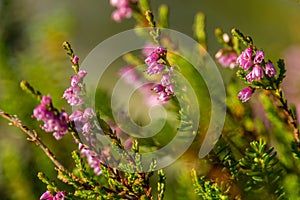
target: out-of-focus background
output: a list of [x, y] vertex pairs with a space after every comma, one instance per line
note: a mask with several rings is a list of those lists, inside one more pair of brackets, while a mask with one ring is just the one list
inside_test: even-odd
[[[109, 0], [91, 0], [87, 1], [69, 0], [62, 1], [44, 0], [37, 1], [29, 0], [18, 1], [8, 0], [0, 0], [0, 109], [12, 114], [17, 114], [23, 122], [31, 128], [37, 128], [39, 123], [33, 123], [31, 119], [32, 110], [38, 104], [30, 96], [19, 89], [19, 82], [25, 79], [45, 94], [51, 94], [55, 105], [70, 111], [70, 108], [61, 97], [65, 89], [69, 84], [69, 80], [73, 72], [68, 59], [61, 45], [66, 40], [71, 43], [81, 62], [94, 47], [107, 38], [124, 30], [131, 29], [134, 25], [134, 20], [125, 20], [121, 23], [117, 23], [111, 20], [111, 14], [114, 9], [109, 4]], [[176, 0], [151, 1], [154, 12], [158, 5], [163, 3], [168, 5], [170, 10], [170, 28], [193, 37], [192, 28], [194, 16], [199, 10], [206, 14], [206, 21], [209, 52], [213, 55], [220, 48], [214, 36], [214, 30], [219, 27], [228, 32], [234, 27], [253, 37], [256, 45], [263, 48], [268, 58], [274, 60], [280, 57], [286, 58], [288, 70], [287, 78], [284, 83], [286, 92], [293, 103], [298, 104], [300, 96], [299, 86], [300, 64], [300, 4], [295, 1], [289, 0], [241, 1], [237, 0], [221, 1], [223, 0], [208, 1], [190, 0], [186, 1]], [[46, 189], [36, 176], [37, 172], [44, 171], [51, 178], [55, 179], [55, 173], [53, 165], [43, 153], [33, 144], [26, 141], [26, 135], [15, 128], [7, 126], [7, 122], [0, 118], [0, 196], [2, 200], [15, 199], [38, 199]], [[42, 138], [57, 155], [64, 165], [72, 168], [70, 152], [77, 147], [73, 144], [71, 137], [67, 136], [56, 142], [50, 134], [42, 134]], [[182, 169], [175, 165], [168, 167], [167, 175], [173, 173], [172, 179], [168, 180], [167, 187], [172, 188], [172, 181], [187, 181], [179, 175]], [[167, 193], [167, 199], [185, 199], [190, 198], [176, 193], [169, 189]], [[229, 79], [231, 75], [222, 70], [225, 82]], [[195, 198], [192, 194], [190, 199]]]

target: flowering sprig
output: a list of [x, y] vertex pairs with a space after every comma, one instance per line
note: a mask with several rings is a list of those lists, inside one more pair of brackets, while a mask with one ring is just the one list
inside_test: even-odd
[[172, 79], [172, 75], [173, 67], [171, 67], [166, 59], [167, 49], [161, 46], [158, 46], [145, 60], [146, 65], [148, 66], [146, 70], [149, 76], [153, 75], [154, 74], [162, 74], [161, 83], [157, 84], [152, 88], [158, 95], [158, 99], [162, 102], [166, 102], [172, 98], [175, 94], [175, 90], [174, 83]]
[[43, 96], [40, 105], [37, 106], [33, 111], [33, 117], [37, 119], [38, 121], [42, 121], [44, 122], [43, 126], [40, 127], [47, 132], [53, 132], [53, 136], [58, 140], [60, 140], [68, 131], [68, 114], [64, 111], [63, 110], [59, 112], [58, 110], [53, 108], [51, 96], [47, 95], [48, 96]]
[[116, 9], [112, 14], [111, 16], [113, 20], [117, 22], [121, 22], [123, 19], [127, 18], [127, 19], [131, 17], [133, 13], [133, 9], [132, 7], [137, 4], [137, 0], [110, 0], [110, 2], [111, 6], [116, 7]]
[[[227, 39], [227, 36], [223, 37], [223, 39], [219, 39], [219, 41], [232, 49], [233, 52], [241, 52], [236, 59], [236, 63], [241, 67], [237, 72], [237, 76], [243, 80], [248, 87], [239, 92], [238, 97], [243, 103], [248, 101], [251, 97], [254, 92], [258, 89], [262, 89], [266, 91], [271, 91], [271, 93], [279, 103], [278, 109], [282, 110], [288, 120], [288, 124], [293, 128], [293, 132], [294, 138], [296, 145], [300, 149], [300, 134], [297, 122], [296, 116], [288, 104], [281, 87], [281, 83], [285, 76], [286, 71], [284, 61], [280, 58], [277, 63], [277, 67], [278, 71], [271, 60], [266, 60], [264, 51], [256, 48], [251, 37], [245, 36], [237, 29], [233, 29], [232, 32], [233, 37], [236, 40]], [[247, 47], [243, 50], [241, 50], [240, 42]]]

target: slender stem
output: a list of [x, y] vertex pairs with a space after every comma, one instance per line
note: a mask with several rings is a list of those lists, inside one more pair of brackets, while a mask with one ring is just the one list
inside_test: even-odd
[[299, 128], [297, 123], [297, 119], [296, 115], [294, 115], [292, 111], [288, 105], [288, 103], [285, 97], [284, 96], [283, 92], [281, 88], [280, 88], [278, 89], [277, 89], [275, 94], [274, 96], [278, 99], [281, 104], [281, 105], [279, 108], [283, 109], [285, 111], [284, 114], [286, 115], [288, 122], [288, 123], [293, 129], [293, 135], [296, 143], [299, 149], [300, 147], [300, 140], [299, 135], [300, 137]]
[[26, 139], [30, 140], [29, 141], [33, 142], [42, 149], [45, 153], [55, 165], [58, 169], [65, 170], [65, 167], [58, 161], [54, 155], [49, 149], [40, 139], [38, 136], [37, 132], [35, 130], [31, 130], [20, 121], [16, 115], [13, 116], [7, 113], [6, 113], [0, 109], [0, 116], [10, 121], [9, 125], [17, 127], [27, 134], [30, 137]]

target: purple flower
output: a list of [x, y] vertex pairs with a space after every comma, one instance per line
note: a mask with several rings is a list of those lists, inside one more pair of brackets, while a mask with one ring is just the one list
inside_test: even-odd
[[142, 50], [142, 54], [147, 57], [153, 52], [154, 52], [154, 51], [156, 47], [153, 43], [146, 43]]
[[76, 64], [74, 65], [78, 64], [79, 58], [77, 56], [73, 56], [75, 57], [72, 59], [73, 64]]
[[84, 70], [80, 70], [77, 75], [81, 78], [83, 79], [87, 74], [88, 73]]
[[259, 65], [255, 65], [252, 70], [246, 77], [246, 78], [248, 82], [252, 82], [254, 80], [259, 80], [264, 77], [264, 73], [262, 67]]
[[161, 63], [151, 63], [148, 67], [146, 71], [147, 71], [148, 75], [150, 76], [154, 74], [158, 74], [162, 73], [165, 69], [165, 65]]
[[82, 133], [88, 133], [90, 130], [91, 126], [92, 125], [88, 122], [84, 124], [82, 128]]
[[145, 62], [148, 66], [149, 65], [154, 62], [157, 62], [159, 59], [159, 55], [155, 53], [151, 53], [145, 60]]
[[81, 79], [79, 79], [81, 78], [77, 76], [73, 76], [71, 79], [71, 86], [73, 87], [77, 87], [77, 86], [79, 83]]
[[158, 84], [154, 86], [152, 90], [154, 90], [159, 96], [157, 98], [160, 102], [164, 103], [171, 99], [175, 92], [175, 90], [174, 86], [170, 84], [165, 86], [162, 85], [162, 84]]
[[163, 91], [158, 93], [159, 95], [158, 100], [162, 102], [166, 102], [170, 100], [171, 98], [172, 97], [165, 92]]
[[171, 84], [172, 84], [171, 76], [170, 73], [165, 73], [167, 74], [163, 74], [161, 81], [161, 82], [163, 86], [167, 86]]
[[228, 67], [232, 69], [236, 67], [237, 65], [237, 60], [238, 56], [233, 50], [225, 49], [221, 49], [216, 53], [215, 57], [217, 61], [218, 62], [224, 67]]
[[59, 191], [55, 196], [55, 200], [64, 200], [65, 196], [65, 192]]
[[253, 68], [251, 74], [252, 72], [252, 78], [255, 80], [259, 80], [264, 77], [264, 72], [261, 66], [259, 65], [255, 65]]
[[124, 77], [125, 82], [127, 82], [129, 84], [136, 85], [136, 86], [140, 85], [141, 81], [140, 80], [140, 76], [137, 72], [133, 66], [129, 65], [124, 67], [119, 70], [119, 77], [120, 75], [123, 79]]
[[111, 6], [118, 7], [123, 7], [128, 5], [129, 1], [130, 0], [110, 0], [110, 2]]
[[250, 99], [254, 91], [251, 87], [246, 87], [248, 88], [245, 88], [239, 92], [238, 97], [240, 100], [244, 103]]
[[165, 87], [165, 91], [167, 95], [174, 95], [175, 89], [173, 85], [169, 85]]
[[40, 198], [40, 200], [64, 200], [65, 198], [65, 192], [59, 191], [54, 197], [48, 189], [45, 193], [44, 192]]
[[77, 110], [70, 115], [69, 118], [70, 120], [74, 121], [76, 127], [78, 131], [81, 131], [83, 133], [88, 133], [90, 131], [92, 124], [91, 125], [90, 121], [94, 116], [95, 118], [95, 113], [93, 109], [91, 108], [87, 108], [83, 111], [81, 110]]
[[48, 190], [42, 194], [40, 198], [40, 200], [52, 200], [54, 198], [50, 191]]
[[57, 111], [50, 110], [52, 109], [46, 106], [48, 105], [48, 106], [52, 104], [51, 97], [49, 96], [43, 96], [41, 102], [41, 104], [36, 107], [33, 111], [33, 117], [37, 119], [38, 121], [42, 121], [45, 123], [40, 127], [43, 129], [47, 132], [53, 132], [53, 136], [58, 140], [60, 139], [67, 133], [68, 129], [68, 121], [69, 119], [67, 114], [64, 110], [59, 113], [57, 113]]
[[132, 15], [132, 9], [130, 5], [130, 3], [136, 3], [136, 0], [111, 0], [110, 3], [113, 6], [117, 8], [112, 14], [112, 19], [117, 22], [121, 22], [123, 18], [130, 18]]
[[164, 86], [160, 84], [155, 85], [152, 89], [153, 90], [157, 93], [158, 93], [164, 90]]
[[272, 62], [270, 61], [268, 61], [265, 66], [265, 71], [266, 75], [270, 76], [268, 77], [272, 77], [276, 76], [277, 72], [276, 74], [276, 70]]
[[33, 117], [34, 117], [39, 121], [44, 119], [47, 112], [47, 108], [42, 104], [40, 105], [38, 105], [33, 111]]
[[77, 110], [73, 112], [69, 117], [70, 120], [75, 121], [82, 121], [83, 117], [83, 112], [81, 110]]
[[83, 114], [83, 118], [87, 120], [88, 119], [90, 119], [94, 117], [95, 115], [95, 113], [93, 109], [88, 107], [88, 108], [85, 109]]
[[79, 106], [83, 104], [84, 102], [83, 96], [79, 94], [83, 90], [83, 88], [82, 84], [79, 83], [82, 82], [87, 73], [85, 70], [80, 70], [77, 75], [73, 76], [71, 79], [71, 87], [67, 88], [64, 92], [63, 96], [62, 97], [66, 99], [68, 103], [72, 106]]
[[237, 59], [237, 61], [243, 70], [244, 69], [246, 71], [250, 69], [252, 65], [252, 58], [253, 50], [250, 48], [246, 48], [242, 53]]
[[167, 49], [164, 47], [161, 46], [157, 47], [154, 51], [155, 53], [161, 56], [163, 56], [167, 53]]
[[254, 64], [260, 64], [264, 59], [264, 52], [260, 50], [256, 51], [256, 53], [254, 59]]
[[81, 153], [82, 156], [87, 158], [87, 161], [89, 166], [94, 169], [94, 173], [97, 175], [100, 175], [102, 172], [100, 165], [101, 165], [101, 161], [98, 157], [98, 153], [97, 155], [94, 151], [92, 151], [86, 146], [80, 143], [79, 144], [79, 149]]
[[41, 102], [41, 104], [46, 106], [50, 106], [50, 105], [52, 101], [52, 99], [50, 95], [46, 95], [48, 96], [43, 96]]

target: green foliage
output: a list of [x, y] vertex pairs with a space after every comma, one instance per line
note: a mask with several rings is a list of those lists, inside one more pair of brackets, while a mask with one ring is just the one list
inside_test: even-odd
[[199, 43], [203, 48], [207, 49], [206, 43], [207, 37], [206, 39], [205, 24], [205, 14], [200, 12], [196, 14], [194, 21], [193, 29], [195, 37]]
[[244, 190], [250, 193], [255, 193], [261, 191], [265, 188], [268, 192], [268, 195], [266, 197], [271, 194], [270, 199], [286, 199], [285, 193], [282, 184], [283, 169], [278, 163], [278, 159], [276, 159], [276, 152], [273, 152], [274, 148], [267, 149], [267, 144], [262, 140], [254, 141], [250, 143], [250, 149], [246, 149], [244, 158], [241, 159], [239, 163], [241, 169], [240, 173], [247, 177], [246, 185]]
[[163, 4], [159, 7], [158, 11], [158, 15], [159, 23], [162, 28], [168, 28], [169, 24], [168, 19], [169, 21], [169, 15], [168, 17], [169, 13], [168, 6], [164, 4]]
[[205, 176], [198, 177], [196, 171], [194, 170], [192, 170], [192, 176], [193, 184], [195, 189], [195, 193], [199, 195], [202, 199], [209, 200], [228, 200], [230, 199], [228, 195], [227, 196], [228, 190], [225, 189], [225, 188], [214, 182], [206, 179]]
[[284, 60], [280, 59], [277, 61], [277, 65], [279, 69], [278, 79], [277, 77], [276, 81], [276, 85], [278, 89], [281, 83], [285, 77], [286, 71]]

